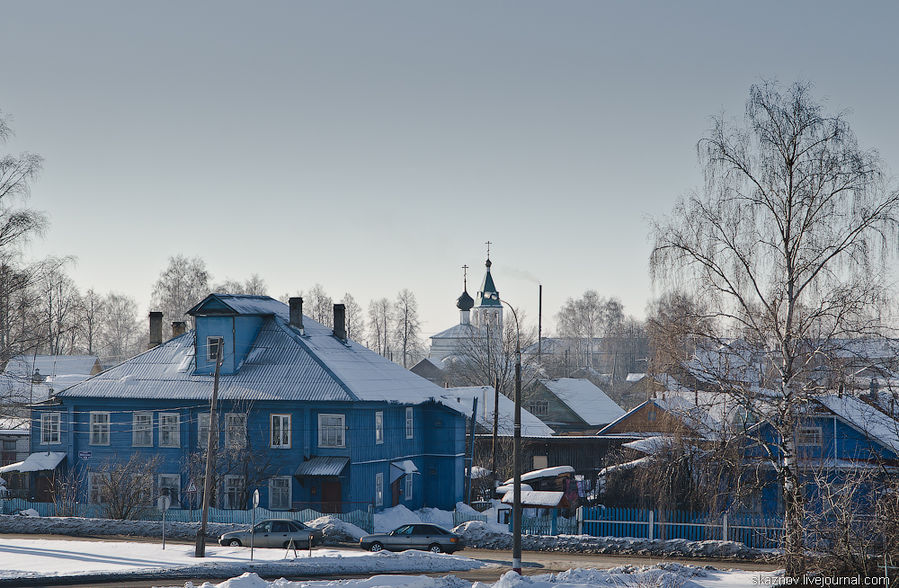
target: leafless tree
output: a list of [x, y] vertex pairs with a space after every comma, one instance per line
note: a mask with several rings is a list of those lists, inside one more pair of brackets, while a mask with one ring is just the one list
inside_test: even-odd
[[361, 306], [350, 293], [345, 293], [341, 302], [345, 305], [345, 311], [346, 329], [348, 338], [357, 341], [365, 341], [365, 320]]
[[78, 324], [78, 313], [80, 301], [80, 295], [76, 286], [73, 281], [64, 271], [64, 267], [60, 265], [45, 273], [40, 284], [42, 322], [45, 326], [45, 343], [41, 347], [50, 355], [65, 355], [73, 352], [75, 347], [75, 340], [79, 331]]
[[76, 509], [78, 497], [82, 487], [84, 479], [83, 473], [73, 468], [67, 468], [64, 472], [57, 470], [54, 471], [54, 476], [51, 483], [50, 495], [54, 506], [55, 516], [64, 517], [71, 517], [76, 516]]
[[246, 281], [228, 280], [217, 284], [212, 288], [215, 292], [232, 294], [255, 295], [263, 296], [267, 294], [267, 286], [265, 282], [259, 275], [254, 273]]
[[716, 329], [708, 335], [726, 344], [728, 335], [741, 334], [762, 350], [765, 364], [773, 371], [773, 394], [757, 395], [721, 374], [718, 385], [751, 405], [767, 403], [765, 414], [778, 439], [770, 461], [781, 483], [785, 513], [784, 544], [787, 573], [795, 577], [805, 571], [803, 524], [805, 502], [799, 478], [795, 437], [802, 407], [815, 385], [813, 357], [837, 338], [877, 332], [881, 320], [874, 310], [887, 298], [881, 277], [889, 243], [895, 242], [899, 194], [885, 188], [877, 154], [860, 149], [843, 114], [830, 115], [811, 98], [809, 84], [797, 83], [786, 89], [767, 81], [751, 88], [743, 127], [717, 116], [709, 133], [697, 146], [706, 177], [704, 190], [679, 201], [670, 216], [654, 223], [655, 242], [650, 262], [654, 278], [682, 288], [707, 302]]
[[403, 289], [398, 294], [393, 306], [394, 332], [394, 340], [401, 356], [403, 368], [407, 368], [415, 363], [422, 356], [422, 344], [420, 340], [420, 320], [418, 316], [418, 306], [414, 293], [407, 289]]
[[667, 373], [678, 370], [694, 353], [697, 339], [705, 336], [710, 330], [710, 320], [707, 312], [702, 308], [698, 299], [682, 291], [672, 291], [664, 294], [648, 305], [646, 325], [651, 353], [649, 364], [649, 372], [654, 375]]
[[104, 461], [96, 473], [97, 479], [98, 501], [101, 505], [104, 516], [111, 519], [136, 519], [141, 517], [148, 509], [152, 508], [154, 481], [154, 474], [157, 470], [160, 462], [159, 456], [149, 456], [134, 452], [126, 462], [112, 459]]
[[368, 320], [369, 347], [384, 357], [391, 358], [391, 348], [392, 338], [390, 330], [390, 325], [392, 321], [392, 308], [390, 302], [387, 298], [383, 298], [370, 301], [368, 308]]
[[209, 281], [211, 277], [206, 268], [205, 262], [199, 257], [189, 258], [183, 255], [177, 255], [169, 258], [168, 266], [162, 271], [153, 288], [151, 303], [154, 309], [161, 311], [168, 320], [181, 320], [189, 309], [209, 293]]
[[101, 323], [104, 307], [104, 298], [92, 288], [87, 290], [81, 298], [78, 308], [78, 326], [80, 330], [82, 344], [85, 352], [89, 355], [93, 355], [96, 353], [100, 335]]
[[137, 305], [133, 299], [123, 294], [111, 292], [103, 300], [100, 315], [100, 329], [99, 333], [100, 355], [105, 359], [118, 363], [141, 351], [140, 343], [140, 324], [137, 318]]
[[316, 283], [308, 292], [303, 295], [304, 299], [304, 309], [312, 319], [321, 324], [329, 327], [333, 327], [333, 300], [327, 293], [321, 284]]

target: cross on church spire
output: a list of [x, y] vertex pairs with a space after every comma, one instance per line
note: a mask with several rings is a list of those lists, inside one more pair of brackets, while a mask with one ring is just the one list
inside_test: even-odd
[[467, 271], [470, 267], [466, 264], [462, 266], [463, 272], [464, 290], [468, 291], [467, 290]]
[[492, 243], [492, 242], [488, 240], [486, 243], [487, 247], [487, 259], [491, 258], [490, 257], [490, 246]]

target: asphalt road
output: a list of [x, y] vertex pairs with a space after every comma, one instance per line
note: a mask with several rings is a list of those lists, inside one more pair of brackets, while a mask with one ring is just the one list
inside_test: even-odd
[[[604, 569], [624, 565], [651, 565], [663, 562], [675, 562], [693, 565], [711, 565], [721, 569], [735, 568], [753, 571], [770, 571], [782, 567], [775, 564], [723, 561], [704, 559], [647, 557], [624, 555], [579, 554], [559, 552], [536, 552], [526, 551], [522, 554], [523, 574], [529, 575], [563, 571], [574, 568], [591, 568]], [[452, 574], [469, 581], [494, 582], [511, 569], [511, 552], [473, 549], [465, 549], [458, 554], [488, 563], [484, 568], [463, 572], [455, 572]], [[165, 579], [157, 578], [143, 581], [133, 579], [126, 582], [92, 582], [88, 584], [64, 584], [77, 587], [101, 586], [105, 588], [148, 588], [154, 586], [182, 586], [189, 581], [199, 585], [206, 581], [217, 583], [223, 581], [205, 578]], [[53, 535], [19, 535], [5, 534], [0, 537], [42, 539], [159, 542], [160, 539], [129, 537], [76, 537]], [[311, 576], [298, 576], [287, 578], [291, 580], [331, 580], [369, 577], [373, 574], [357, 575]], [[192, 541], [174, 540], [170, 543], [192, 544]], [[447, 573], [426, 574], [443, 577]], [[353, 549], [353, 544], [345, 546]]]

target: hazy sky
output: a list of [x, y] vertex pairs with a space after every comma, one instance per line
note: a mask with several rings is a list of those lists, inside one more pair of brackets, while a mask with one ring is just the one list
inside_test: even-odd
[[408, 287], [416, 293], [427, 336], [457, 323], [462, 264], [474, 267], [472, 294], [483, 276], [484, 241], [492, 241], [495, 280], [502, 296], [536, 319], [537, 279], [544, 284], [544, 316], [553, 315], [565, 299], [591, 289], [622, 299], [627, 312], [641, 317], [653, 293], [647, 270], [649, 216], [666, 214], [676, 198], [701, 183], [694, 147], [715, 113], [741, 116], [750, 85], [763, 78], [810, 80], [832, 110], [846, 110], [863, 147], [877, 147], [893, 172], [899, 165], [899, 39], [899, 2], [721, 2], [699, 2], [4, 2], [0, 8], [0, 110], [12, 116], [16, 136], [6, 149], [38, 152], [47, 160], [29, 203], [51, 215], [52, 227], [31, 253], [77, 256], [70, 272], [81, 287], [128, 293], [146, 310], [152, 285], [171, 254], [201, 255], [217, 280], [261, 274], [275, 297], [320, 283], [337, 299], [347, 290], [363, 303]]

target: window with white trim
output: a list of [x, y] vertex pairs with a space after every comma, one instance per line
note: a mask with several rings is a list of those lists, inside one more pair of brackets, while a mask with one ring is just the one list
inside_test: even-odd
[[345, 415], [341, 414], [318, 414], [318, 446], [325, 448], [341, 448], [345, 447]]
[[57, 412], [46, 412], [41, 414], [41, 444], [57, 444], [61, 443], [61, 413]]
[[375, 414], [375, 444], [383, 444], [384, 440], [383, 419], [383, 412], [378, 410]]
[[89, 489], [88, 502], [92, 504], [102, 504], [106, 502], [106, 488], [108, 484], [109, 477], [109, 473], [97, 473], [93, 472], [88, 474]]
[[181, 476], [178, 474], [158, 474], [158, 482], [159, 496], [169, 496], [171, 501], [170, 508], [175, 509], [180, 508], [181, 486]]
[[247, 438], [246, 434], [247, 428], [247, 417], [246, 413], [225, 413], [225, 443], [228, 448], [244, 448], [247, 444]]
[[797, 438], [796, 445], [802, 447], [821, 447], [823, 444], [823, 439], [822, 428], [817, 426], [802, 426], [797, 429]]
[[110, 445], [110, 412], [92, 411], [90, 414], [90, 430], [89, 445]]
[[384, 480], [383, 473], [376, 473], [375, 478], [375, 506], [378, 507], [383, 506], [384, 498]]
[[290, 508], [291, 500], [291, 478], [287, 476], [282, 477], [274, 477], [269, 479], [269, 510], [286, 510]]
[[405, 435], [406, 439], [412, 439], [414, 435], [414, 412], [413, 407], [407, 407], [405, 413]]
[[223, 338], [219, 336], [208, 336], [206, 340], [207, 342], [206, 348], [207, 350], [207, 360], [214, 363], [216, 361], [219, 348], [223, 343]]
[[180, 447], [180, 415], [177, 413], [159, 413], [159, 447]]
[[271, 414], [271, 448], [288, 449], [291, 447], [291, 415], [287, 414]]
[[224, 478], [224, 498], [225, 502], [224, 509], [237, 509], [241, 510], [245, 509], [247, 500], [246, 493], [246, 479], [244, 476], [232, 475], [226, 475]]
[[133, 412], [132, 429], [132, 447], [152, 447], [153, 443], [153, 413], [149, 411]]
[[413, 490], [413, 476], [410, 472], [405, 475], [405, 494], [404, 499], [409, 502], [412, 498]]
[[208, 449], [210, 414], [207, 412], [197, 414], [197, 421], [198, 431], [197, 440], [199, 449], [204, 450]]

